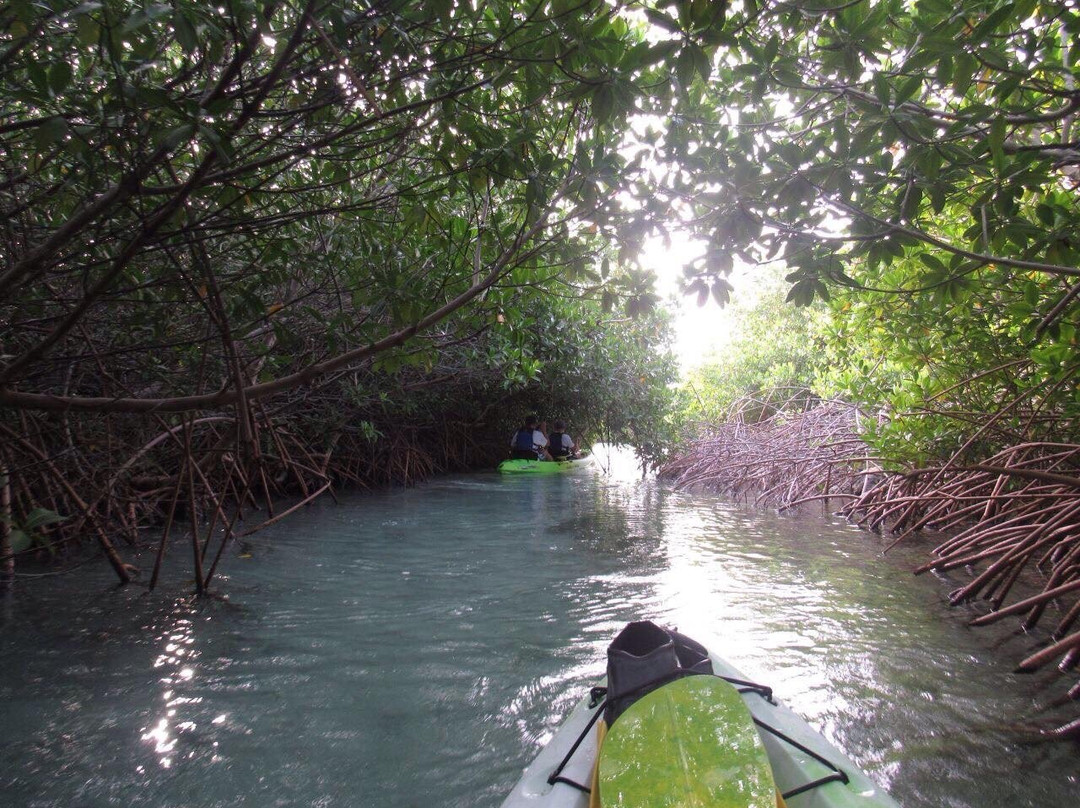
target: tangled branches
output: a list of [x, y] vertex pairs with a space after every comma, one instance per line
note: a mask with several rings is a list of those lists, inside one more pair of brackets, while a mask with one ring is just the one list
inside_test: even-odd
[[[777, 402], [745, 399], [735, 407], [736, 418], [710, 428], [707, 435], [692, 443], [686, 451], [662, 467], [659, 475], [682, 488], [701, 487], [739, 499], [753, 499], [754, 504], [776, 507], [789, 507], [797, 503], [840, 497], [852, 497], [861, 492], [867, 479], [868, 450], [857, 434], [859, 411], [853, 406], [837, 401], [819, 402], [812, 408], [789, 410], [790, 400]], [[774, 414], [762, 420], [748, 421], [744, 416], [749, 412], [760, 414], [763, 410]]]
[[[493, 462], [495, 449], [477, 440], [474, 425], [452, 415], [434, 420], [424, 411], [410, 420], [389, 407], [345, 406], [340, 389], [275, 401], [273, 409], [253, 404], [245, 427], [230, 413], [174, 418], [87, 414], [22, 414], [20, 430], [10, 421], [0, 420], [0, 513], [7, 532], [3, 571], [9, 578], [24, 561], [43, 555], [61, 561], [92, 535], [122, 583], [140, 573], [123, 556], [146, 546], [145, 531], [156, 533], [157, 552], [148, 586], [157, 585], [168, 545], [179, 540], [176, 529], [182, 522], [188, 532], [196, 590], [201, 593], [209, 587], [226, 546], [235, 538], [250, 535], [341, 486], [365, 488], [415, 484], [439, 472]], [[283, 512], [278, 503], [291, 503]]]

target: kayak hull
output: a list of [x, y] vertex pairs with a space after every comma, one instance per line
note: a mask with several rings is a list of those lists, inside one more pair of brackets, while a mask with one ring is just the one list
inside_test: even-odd
[[[751, 691], [741, 695], [754, 720], [777, 729], [792, 740], [829, 761], [847, 775], [848, 782], [832, 781], [785, 798], [786, 808], [899, 808], [898, 804], [869, 778], [845, 755], [788, 708]], [[548, 783], [548, 779], [568, 753], [600, 706], [590, 707], [588, 695], [577, 704], [549, 742], [525, 770], [521, 778], [502, 804], [502, 808], [589, 808], [589, 794], [564, 782]], [[831, 774], [831, 770], [812, 756], [768, 731], [759, 730], [778, 791], [788, 792]], [[597, 754], [596, 728], [592, 727], [561, 773], [561, 778], [589, 787]], [[740, 680], [745, 679], [735, 668], [714, 654], [710, 654], [714, 672], [719, 676]]]
[[498, 467], [499, 473], [512, 474], [553, 474], [564, 473], [588, 467], [592, 464], [592, 456], [587, 456], [579, 459], [560, 461], [546, 461], [523, 459], [511, 459], [501, 462]]

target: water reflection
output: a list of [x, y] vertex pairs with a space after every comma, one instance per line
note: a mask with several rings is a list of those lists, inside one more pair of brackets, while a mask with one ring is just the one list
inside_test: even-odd
[[[606, 645], [626, 621], [652, 617], [707, 643], [818, 726], [910, 808], [947, 805], [1013, 808], [1072, 804], [1080, 766], [1067, 748], [1023, 744], [1009, 722], [1060, 690], [1047, 676], [1015, 677], [1009, 671], [1025, 642], [1007, 626], [971, 631], [962, 611], [948, 609], [945, 594], [956, 583], [909, 576], [916, 556], [881, 557], [873, 538], [827, 518], [780, 518], [644, 483], [633, 459], [615, 457], [603, 473], [513, 479], [491, 474], [442, 479], [414, 490], [342, 498], [342, 505], [320, 504], [260, 535], [228, 563], [227, 592], [241, 610], [218, 601], [194, 602], [179, 579], [171, 595], [114, 589], [104, 574], [97, 592], [64, 578], [19, 594], [7, 607], [0, 650], [0, 785], [4, 806], [164, 806], [194, 804], [202, 806], [494, 806], [602, 670]], [[184, 557], [176, 556], [168, 569], [183, 570]]]
[[[203, 700], [201, 696], [186, 696], [178, 694], [174, 688], [192, 685], [198, 652], [194, 647], [196, 641], [192, 616], [194, 609], [192, 598], [178, 599], [171, 614], [167, 617], [165, 630], [153, 638], [161, 647], [161, 652], [152, 663], [162, 689], [161, 699], [164, 704], [163, 711], [151, 726], [141, 728], [140, 738], [151, 745], [161, 767], [167, 769], [172, 766], [177, 745], [181, 734], [194, 732], [199, 725], [189, 717], [193, 713], [187, 707], [200, 704]], [[195, 752], [189, 752], [187, 757], [192, 757]]]

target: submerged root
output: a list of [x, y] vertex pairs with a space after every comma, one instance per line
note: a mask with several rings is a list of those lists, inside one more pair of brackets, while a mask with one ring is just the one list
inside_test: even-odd
[[[1080, 617], [1080, 445], [1034, 442], [1007, 447], [982, 463], [963, 465], [955, 461], [904, 473], [881, 471], [857, 436], [859, 413], [853, 406], [827, 401], [810, 410], [778, 413], [756, 423], [732, 422], [715, 427], [662, 469], [661, 476], [679, 487], [698, 487], [783, 510], [805, 502], [836, 500], [840, 513], [857, 525], [896, 536], [889, 548], [924, 529], [947, 532], [951, 537], [932, 548], [931, 558], [914, 573], [971, 568], [972, 579], [949, 595], [953, 605], [982, 599], [992, 610], [972, 621], [972, 625], [986, 625], [1008, 617], [1019, 618], [1025, 631], [1042, 625], [1047, 614], [1052, 642], [1019, 663], [1018, 670], [1029, 673], [1054, 663], [1061, 675], [1071, 675], [1080, 661], [1080, 631], [1073, 630]], [[1055, 738], [1080, 738], [1080, 718], [1047, 734]], [[1039, 592], [1008, 602], [1018, 581], [1035, 582]], [[1079, 684], [1069, 689], [1069, 699], [1080, 699]]]
[[[441, 472], [494, 462], [496, 448], [477, 443], [474, 425], [445, 418], [435, 427], [344, 418], [331, 428], [312, 421], [310, 405], [268, 410], [255, 406], [245, 424], [227, 414], [183, 418], [176, 422], [92, 415], [24, 415], [18, 427], [0, 422], [0, 469], [7, 469], [1, 488], [0, 521], [7, 528], [0, 541], [1, 569], [7, 579], [18, 578], [18, 568], [31, 559], [63, 560], [93, 538], [123, 584], [140, 574], [123, 556], [148, 545], [142, 536], [148, 530], [160, 533], [148, 582], [150, 589], [158, 583], [170, 543], [188, 543], [196, 590], [202, 594], [211, 585], [226, 547], [237, 537], [250, 535], [340, 487], [374, 488], [415, 484]], [[176, 526], [185, 522], [186, 537], [176, 536]], [[293, 502], [286, 510], [278, 510], [282, 500]]]

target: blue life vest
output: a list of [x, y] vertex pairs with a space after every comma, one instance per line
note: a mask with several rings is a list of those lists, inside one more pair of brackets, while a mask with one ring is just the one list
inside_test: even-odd
[[531, 451], [536, 452], [536, 447], [533, 438], [534, 429], [530, 428], [523, 428], [516, 431], [513, 449], [521, 451]]

